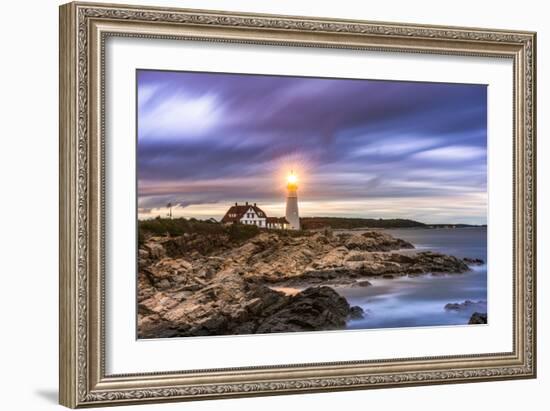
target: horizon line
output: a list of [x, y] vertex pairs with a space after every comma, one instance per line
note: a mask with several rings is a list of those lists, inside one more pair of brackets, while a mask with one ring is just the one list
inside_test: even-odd
[[[486, 223], [477, 224], [471, 223], [427, 223], [409, 218], [384, 218], [362, 217], [346, 217], [324, 216], [310, 216], [306, 217], [298, 217], [301, 219], [312, 219], [316, 218], [335, 219], [347, 219], [384, 221], [392, 220], [409, 221], [421, 224], [428, 226], [443, 225], [450, 226], [468, 226], [485, 227], [489, 225]], [[207, 218], [185, 217], [184, 216], [172, 217], [156, 215], [149, 218], [137, 218], [136, 221], [145, 221], [155, 219], [177, 220], [178, 219], [205, 221], [213, 220], [217, 222], [217, 223], [221, 223], [221, 217], [219, 220], [213, 217]]]

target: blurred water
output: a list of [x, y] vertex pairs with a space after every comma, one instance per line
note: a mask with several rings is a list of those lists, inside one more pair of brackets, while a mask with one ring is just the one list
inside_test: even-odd
[[[394, 279], [369, 279], [373, 286], [361, 288], [348, 288], [340, 287], [336, 290], [348, 299], [350, 305], [360, 305], [365, 311], [365, 319], [348, 322], [348, 328], [353, 329], [426, 326], [467, 324], [471, 314], [475, 311], [486, 312], [487, 286], [487, 266], [473, 266], [471, 271], [463, 274], [433, 275], [429, 274], [415, 277], [398, 277]], [[479, 258], [486, 262], [487, 258], [487, 240], [486, 228], [477, 228], [435, 229], [392, 229], [385, 232], [413, 243], [418, 251], [431, 250], [460, 257]], [[458, 311], [444, 310], [446, 303], [461, 303], [467, 300], [483, 302]]]

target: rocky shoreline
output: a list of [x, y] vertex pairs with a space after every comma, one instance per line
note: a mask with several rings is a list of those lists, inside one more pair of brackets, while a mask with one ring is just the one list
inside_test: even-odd
[[[139, 247], [138, 276], [138, 334], [140, 338], [241, 334], [343, 329], [350, 319], [362, 318], [361, 307], [353, 307], [333, 289], [339, 286], [365, 287], [370, 285], [368, 278], [391, 278], [404, 275], [441, 274], [459, 274], [469, 271], [469, 267], [482, 261], [462, 260], [453, 256], [432, 252], [417, 252], [412, 244], [380, 231], [334, 234], [330, 231], [292, 235], [284, 232], [265, 231], [243, 241], [233, 241], [229, 238], [196, 233], [177, 236], [148, 236]], [[290, 295], [271, 288], [287, 286], [304, 288], [300, 292]]]

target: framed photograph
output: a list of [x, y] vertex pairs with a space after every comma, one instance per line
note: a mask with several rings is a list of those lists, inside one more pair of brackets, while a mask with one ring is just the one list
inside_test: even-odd
[[536, 377], [535, 101], [536, 35], [526, 32], [98, 4], [72, 3], [60, 7], [60, 403], [75, 407], [483, 381]]

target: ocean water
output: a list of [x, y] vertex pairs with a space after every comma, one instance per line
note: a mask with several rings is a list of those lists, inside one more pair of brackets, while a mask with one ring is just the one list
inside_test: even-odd
[[[369, 279], [373, 286], [356, 288], [337, 287], [337, 291], [346, 298], [351, 305], [361, 306], [365, 312], [365, 319], [349, 321], [348, 329], [385, 328], [455, 325], [467, 324], [472, 312], [487, 312], [486, 304], [487, 296], [487, 264], [478, 266], [472, 266], [470, 272], [459, 274], [445, 274], [397, 277], [393, 279]], [[385, 231], [394, 236], [408, 241], [414, 244], [417, 251], [435, 251], [460, 257], [479, 258], [487, 262], [487, 235], [486, 228], [476, 228], [436, 229], [390, 229]], [[459, 311], [447, 310], [443, 307], [448, 303], [461, 303], [467, 300], [473, 301], [477, 303]], [[490, 321], [490, 312], [487, 319]]]

